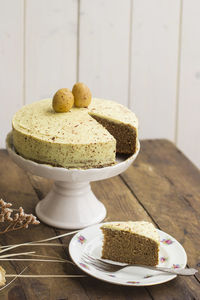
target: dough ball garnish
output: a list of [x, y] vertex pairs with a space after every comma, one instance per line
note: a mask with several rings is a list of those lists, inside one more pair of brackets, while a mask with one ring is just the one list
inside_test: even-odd
[[74, 96], [74, 103], [76, 107], [85, 108], [83, 107], [88, 107], [91, 102], [92, 98], [92, 95], [90, 90], [84, 83], [78, 82], [73, 87], [72, 92]]
[[68, 112], [72, 107], [74, 103], [74, 97], [72, 93], [69, 89], [65, 88], [61, 88], [63, 89], [59, 89], [55, 94], [52, 101], [52, 105], [55, 112], [61, 113], [64, 112]]

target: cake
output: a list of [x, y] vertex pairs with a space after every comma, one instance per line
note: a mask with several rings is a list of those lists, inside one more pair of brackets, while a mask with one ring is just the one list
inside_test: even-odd
[[16, 150], [23, 157], [40, 163], [44, 163], [56, 166], [68, 168], [98, 168], [115, 164], [116, 152], [130, 154], [135, 154], [137, 146], [137, 139], [138, 121], [134, 113], [122, 105], [116, 102], [108, 100], [93, 98], [91, 103], [88, 108], [82, 108], [72, 107], [69, 112], [61, 113], [56, 113], [52, 107], [52, 99], [44, 99], [22, 107], [14, 116], [12, 121], [13, 133], [13, 143]]
[[158, 264], [159, 244], [159, 237], [158, 233], [156, 229], [152, 224], [148, 222], [142, 221], [133, 222], [129, 221], [130, 222], [116, 222], [106, 223], [100, 227], [104, 235], [103, 241], [102, 258], [111, 260], [123, 263], [145, 265], [154, 266]]

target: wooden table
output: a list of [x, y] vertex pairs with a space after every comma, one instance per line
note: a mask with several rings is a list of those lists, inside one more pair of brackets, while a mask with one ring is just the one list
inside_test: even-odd
[[[124, 174], [110, 179], [93, 183], [92, 188], [96, 195], [105, 205], [107, 209], [106, 221], [125, 220], [144, 220], [153, 222], [158, 228], [174, 236], [184, 247], [188, 256], [188, 266], [198, 268], [200, 264], [200, 172], [172, 143], [166, 140], [146, 140], [141, 142], [141, 151], [136, 161]], [[178, 299], [183, 300], [200, 299], [200, 272], [196, 276], [188, 277], [178, 277], [170, 282], [159, 285], [147, 287], [132, 287], [118, 286], [103, 282], [88, 276], [84, 278], [63, 278], [57, 279], [21, 278], [17, 280], [0, 294], [0, 299], [18, 300], [31, 299], [45, 300], [84, 299], [137, 299], [147, 300]], [[49, 191], [52, 182], [26, 173], [12, 162], [5, 150], [0, 150], [1, 169], [0, 184], [0, 197], [13, 203], [13, 207], [23, 206], [27, 213], [34, 213], [35, 204]], [[67, 264], [51, 263], [1, 262], [7, 273], [18, 273], [28, 264], [27, 274], [83, 274], [77, 267]], [[28, 229], [9, 233], [0, 236], [0, 244], [11, 244], [51, 237], [67, 231], [59, 230], [41, 224]], [[69, 258], [68, 246], [61, 247], [46, 247], [36, 248], [40, 254]], [[57, 240], [58, 243], [64, 243], [68, 245], [71, 237], [67, 237]]]

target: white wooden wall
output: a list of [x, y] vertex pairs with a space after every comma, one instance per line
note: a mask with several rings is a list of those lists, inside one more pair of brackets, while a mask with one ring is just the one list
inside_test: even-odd
[[44, 0], [0, 0], [0, 142], [0, 148], [5, 146], [5, 136], [11, 128], [11, 121], [13, 114], [23, 105], [47, 97], [51, 97], [58, 88], [65, 87], [71, 88], [76, 81], [83, 81], [91, 88], [93, 95], [112, 99], [130, 107], [138, 115], [140, 123], [140, 138], [166, 138], [174, 142], [196, 165], [200, 167], [200, 37], [200, 0]]

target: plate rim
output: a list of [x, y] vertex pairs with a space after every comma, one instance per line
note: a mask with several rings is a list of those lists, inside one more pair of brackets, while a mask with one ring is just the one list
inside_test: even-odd
[[[78, 268], [88, 275], [99, 280], [112, 284], [123, 286], [127, 286], [132, 287], [130, 286], [137, 287], [148, 286], [152, 286], [164, 283], [172, 280], [176, 278], [178, 276], [176, 275], [170, 275], [169, 274], [170, 278], [169, 277], [164, 280], [158, 282], [152, 283], [144, 283], [146, 284], [140, 283], [127, 283], [123, 282], [121, 283], [113, 281], [112, 280], [112, 276], [107, 279], [103, 279], [84, 268], [79, 265], [75, 259], [74, 261], [72, 250], [74, 240], [86, 230], [94, 228], [99, 229], [103, 224], [114, 223], [118, 223], [121, 221], [111, 221], [109, 222], [104, 222], [92, 225], [82, 229], [75, 234], [71, 239], [69, 244], [68, 251], [72, 261], [73, 261]], [[156, 228], [156, 229], [159, 233], [166, 234], [168, 237], [173, 239], [178, 245], [182, 251], [184, 258], [183, 269], [187, 264], [187, 254], [183, 246], [171, 235], [166, 232]]]

